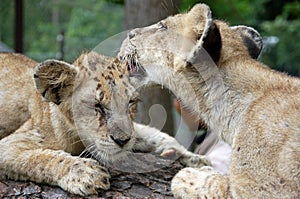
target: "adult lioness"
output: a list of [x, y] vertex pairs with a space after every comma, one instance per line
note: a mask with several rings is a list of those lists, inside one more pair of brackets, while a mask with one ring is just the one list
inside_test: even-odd
[[[17, 180], [28, 180], [56, 185], [74, 194], [85, 195], [97, 193], [97, 189], [109, 189], [109, 174], [106, 167], [117, 159], [127, 155], [132, 150], [153, 151], [159, 153], [168, 153], [175, 150], [181, 155], [179, 160], [188, 165], [199, 166], [206, 162], [202, 158], [187, 151], [169, 136], [149, 127], [133, 123], [130, 117], [137, 99], [137, 94], [134, 87], [129, 83], [127, 68], [117, 60], [92, 52], [80, 56], [72, 65], [61, 61], [48, 60], [39, 64], [21, 55], [15, 54], [0, 54], [0, 128], [0, 178], [5, 178]], [[106, 163], [105, 167], [100, 165], [96, 160], [76, 156], [87, 150], [101, 163]]]
[[193, 6], [190, 12], [170, 17], [151, 26], [130, 31], [128, 38], [123, 42], [120, 54], [121, 59], [126, 59], [131, 68], [140, 69], [141, 72], [132, 77], [132, 82], [145, 84], [158, 83], [168, 87], [191, 109], [208, 124], [209, 128], [233, 147], [230, 172], [229, 176], [221, 175], [208, 166], [198, 169], [186, 168], [179, 172], [172, 181], [172, 191], [177, 198], [300, 198], [300, 80], [272, 70], [256, 60], [262, 46], [262, 40], [258, 33], [251, 28], [243, 26], [230, 27], [225, 22], [211, 19], [211, 12], [208, 6], [201, 4]]

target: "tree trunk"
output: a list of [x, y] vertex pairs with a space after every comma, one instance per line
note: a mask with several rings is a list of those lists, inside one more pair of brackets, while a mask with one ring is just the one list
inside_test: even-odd
[[[134, 199], [143, 199], [147, 198], [164, 199], [174, 199], [170, 189], [170, 183], [172, 178], [179, 170], [183, 168], [178, 162], [171, 162], [168, 160], [160, 161], [161, 166], [165, 165], [165, 167], [155, 171], [147, 173], [125, 173], [110, 169], [111, 178], [110, 182], [112, 187], [107, 191], [102, 191], [95, 195], [89, 196], [83, 198], [90, 199], [98, 199], [110, 198], [115, 199], [119, 198]], [[19, 182], [7, 180], [0, 180], [0, 198], [55, 198], [68, 199], [75, 198], [79, 199], [84, 197], [76, 196], [64, 191], [58, 187], [57, 187], [29, 182]]]
[[181, 5], [181, 0], [125, 0], [125, 28], [128, 29], [132, 29], [134, 28], [147, 26], [157, 22], [171, 15], [173, 15], [177, 13], [179, 9], [180, 3]]
[[[155, 127], [168, 133], [173, 135], [174, 127], [173, 117], [172, 113], [172, 109], [173, 105], [170, 93], [168, 90], [160, 88], [149, 88], [140, 91], [141, 103], [139, 103], [136, 118], [135, 120], [140, 123], [141, 123]], [[125, 29], [129, 30], [138, 27], [143, 27], [155, 23], [168, 16], [173, 15], [177, 13], [181, 2], [181, 0], [125, 0]], [[152, 106], [154, 114], [151, 114], [149, 111]], [[157, 104], [162, 106], [153, 106]]]
[[23, 0], [15, 0], [15, 30], [14, 35], [15, 35], [14, 39], [15, 45], [15, 52], [20, 53], [24, 52], [23, 51], [23, 41], [24, 19], [23, 10], [24, 12], [23, 5]]

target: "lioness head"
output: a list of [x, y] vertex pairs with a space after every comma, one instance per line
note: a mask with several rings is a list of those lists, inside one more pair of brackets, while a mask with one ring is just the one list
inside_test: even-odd
[[255, 59], [258, 57], [262, 48], [262, 40], [258, 32], [252, 28], [244, 26], [237, 26], [231, 27], [221, 21], [211, 19], [211, 12], [208, 6], [204, 4], [197, 4], [187, 13], [171, 16], [153, 25], [147, 27], [135, 29], [129, 32], [128, 36], [123, 42], [119, 55], [120, 59], [126, 59], [130, 65], [129, 69], [143, 67], [147, 70], [147, 65], [167, 66], [177, 71], [185, 71], [186, 68], [192, 65], [196, 62], [200, 63], [203, 56], [203, 50], [207, 53], [215, 64], [219, 67], [231, 57], [242, 56], [249, 56]]
[[63, 121], [55, 121], [59, 123], [69, 123], [72, 128], [70, 131], [76, 129], [79, 136], [88, 151], [93, 154], [96, 158], [105, 162], [117, 157], [123, 153], [131, 149], [135, 140], [133, 126], [131, 117], [133, 112], [137, 98], [137, 94], [128, 81], [128, 73], [125, 67], [122, 66], [118, 60], [111, 60], [104, 62], [103, 60], [108, 58], [92, 52], [91, 53], [82, 55], [75, 61], [73, 65], [60, 61], [54, 60], [48, 60], [38, 65], [36, 68], [34, 76], [36, 87], [40, 94], [48, 101], [53, 103], [64, 116]]

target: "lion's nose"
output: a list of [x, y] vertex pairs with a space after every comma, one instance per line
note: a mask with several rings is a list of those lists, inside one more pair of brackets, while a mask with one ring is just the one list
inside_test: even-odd
[[127, 138], [115, 138], [115, 137], [111, 135], [112, 136], [110, 136], [113, 141], [118, 145], [121, 147], [122, 147], [131, 140], [130, 139], [130, 138], [125, 137]]

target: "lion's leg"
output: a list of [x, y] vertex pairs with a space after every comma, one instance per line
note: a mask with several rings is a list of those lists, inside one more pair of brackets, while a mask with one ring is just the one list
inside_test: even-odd
[[140, 124], [134, 123], [134, 128], [137, 135], [136, 135], [139, 140], [138, 144], [133, 148], [140, 150], [151, 151], [156, 153], [160, 153], [163, 156], [173, 156], [178, 157], [180, 162], [187, 166], [199, 168], [206, 165], [210, 165], [209, 161], [205, 157], [191, 152], [177, 142], [176, 139], [154, 128]]
[[25, 133], [16, 133], [4, 138], [0, 142], [0, 177], [16, 180], [29, 180], [41, 183], [45, 183], [53, 185], [57, 185], [73, 194], [86, 195], [97, 193], [97, 189], [109, 189], [109, 175], [107, 171], [104, 167], [100, 166], [98, 162], [94, 160], [72, 156], [68, 153], [61, 150], [52, 150], [43, 148], [44, 137], [37, 131], [33, 130]]
[[203, 167], [199, 169], [197, 168], [185, 168], [178, 172], [175, 176], [172, 181], [171, 188], [175, 198], [182, 199], [198, 198], [200, 199], [209, 198], [213, 198], [228, 199], [232, 198], [229, 192], [229, 177], [216, 172], [210, 167]]

